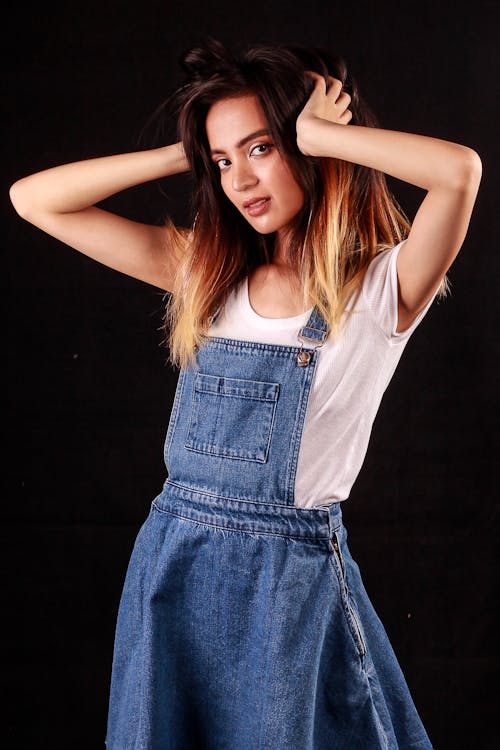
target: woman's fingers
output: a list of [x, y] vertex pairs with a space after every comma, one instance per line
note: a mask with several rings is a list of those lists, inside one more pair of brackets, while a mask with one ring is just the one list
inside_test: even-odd
[[352, 113], [348, 108], [351, 101], [351, 96], [344, 90], [342, 81], [330, 75], [326, 78], [322, 75], [313, 71], [306, 71], [306, 74], [310, 76], [314, 81], [315, 85], [305, 108], [305, 112], [312, 113], [318, 117], [343, 124], [347, 124], [353, 117]]
[[334, 94], [337, 96], [339, 95], [342, 89], [342, 83], [339, 79], [329, 76], [329, 84], [327, 94]]
[[321, 89], [321, 83], [326, 87], [322, 92], [328, 96], [330, 95], [336, 100], [342, 97], [348, 97], [348, 101], [350, 102], [351, 98], [347, 92], [342, 90], [343, 84], [341, 80], [329, 75], [327, 84], [324, 76], [313, 71], [306, 71], [306, 73], [314, 79], [318, 89]]
[[352, 118], [352, 113], [348, 108], [351, 101], [351, 97], [347, 92], [342, 89], [343, 85], [341, 81], [330, 76], [331, 85], [326, 95], [327, 99], [330, 96], [334, 100], [336, 108], [342, 113], [338, 118], [338, 122], [345, 124]]
[[347, 109], [338, 119], [337, 121], [342, 124], [346, 124], [351, 120], [353, 115], [351, 111]]

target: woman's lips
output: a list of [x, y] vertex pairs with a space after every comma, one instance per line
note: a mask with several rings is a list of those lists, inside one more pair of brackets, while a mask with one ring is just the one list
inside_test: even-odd
[[257, 199], [251, 202], [244, 205], [245, 211], [252, 216], [258, 216], [264, 213], [268, 210], [271, 200], [268, 196], [267, 198], [263, 198]]

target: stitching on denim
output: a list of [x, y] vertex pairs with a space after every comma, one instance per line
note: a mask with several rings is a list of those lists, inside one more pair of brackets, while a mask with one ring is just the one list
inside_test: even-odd
[[353, 620], [353, 615], [351, 611], [346, 588], [346, 584], [342, 569], [342, 565], [335, 552], [332, 552], [329, 557], [329, 562], [332, 567], [340, 588], [342, 601], [342, 606], [348, 626], [349, 631], [361, 663], [364, 664], [366, 654], [366, 650], [361, 643], [359, 634], [356, 631], [356, 624]]
[[294, 356], [300, 351], [301, 347], [288, 345], [280, 345], [226, 338], [224, 337], [212, 337], [206, 344], [219, 349], [229, 349], [234, 350], [233, 353], [245, 356], [246, 352], [242, 351], [243, 348], [255, 348], [264, 350], [275, 356], [286, 357], [290, 357]]
[[[192, 393], [189, 414], [189, 421], [184, 448], [203, 455], [217, 456], [233, 460], [238, 460], [263, 464], [267, 462], [271, 441], [280, 389], [279, 383], [265, 383], [275, 387], [275, 392], [272, 398], [263, 398], [253, 395], [222, 393], [197, 386], [197, 380], [200, 374], [203, 376], [214, 377], [206, 373], [198, 373], [193, 383]], [[261, 420], [271, 409], [271, 414], [268, 419], [269, 425], [264, 432], [264, 438], [263, 445], [259, 444], [251, 450], [247, 450], [248, 455], [242, 455], [241, 448], [234, 448], [230, 446], [217, 444], [212, 440], [199, 440], [198, 427], [200, 421], [198, 417], [202, 402], [202, 394], [220, 399], [226, 397], [238, 399], [252, 400], [260, 404], [260, 408]], [[222, 376], [227, 381], [239, 381], [247, 383], [260, 383], [264, 382], [248, 379], [239, 379]], [[219, 402], [219, 407], [224, 402]]]
[[165, 455], [165, 462], [168, 468], [170, 461], [170, 454], [173, 437], [177, 424], [180, 411], [180, 405], [181, 399], [184, 393], [186, 376], [186, 370], [182, 369], [178, 377], [175, 394], [166, 434], [164, 451]]
[[[311, 360], [308, 367], [305, 380], [303, 387], [304, 391], [299, 401], [298, 407], [294, 423], [293, 433], [295, 440], [287, 468], [288, 481], [287, 482], [287, 497], [294, 501], [295, 499], [295, 485], [299, 454], [302, 440], [301, 441], [307, 408], [309, 402], [313, 379], [317, 368], [318, 357], [314, 350], [311, 355]], [[302, 425], [299, 432], [298, 425]]]
[[208, 526], [214, 528], [258, 536], [269, 536], [292, 539], [317, 543], [319, 541], [323, 542], [328, 541], [326, 537], [317, 537], [288, 534], [266, 531], [255, 531], [230, 527], [205, 521], [194, 519], [172, 511], [160, 508], [154, 500], [151, 505], [160, 513], [166, 514], [200, 525]]
[[[256, 505], [268, 505], [279, 508], [300, 510], [301, 513], [305, 511], [317, 513], [317, 508], [304, 508], [295, 506], [291, 506], [285, 503], [260, 503], [254, 500], [250, 499], [235, 498], [230, 496], [221, 495], [212, 491], [195, 488], [190, 487], [186, 485], [182, 485], [175, 482], [173, 480], [167, 479], [166, 484], [180, 489], [189, 493], [204, 495], [208, 497], [214, 497], [222, 500], [246, 503]], [[331, 530], [338, 530], [342, 524], [341, 520], [339, 520], [337, 525]]]

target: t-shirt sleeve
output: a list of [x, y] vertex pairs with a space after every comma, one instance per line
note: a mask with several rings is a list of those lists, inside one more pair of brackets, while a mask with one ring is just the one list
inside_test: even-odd
[[407, 341], [424, 317], [429, 309], [436, 296], [439, 286], [436, 289], [431, 298], [410, 326], [404, 331], [396, 332], [398, 317], [398, 283], [396, 262], [398, 254], [405, 241], [405, 239], [393, 248], [389, 248], [376, 255], [369, 265], [363, 281], [362, 290], [362, 295], [373, 318], [390, 343], [396, 344]]

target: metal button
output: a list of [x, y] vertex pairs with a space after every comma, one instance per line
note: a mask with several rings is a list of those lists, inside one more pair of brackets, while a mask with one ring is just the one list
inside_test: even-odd
[[311, 353], [305, 350], [300, 350], [297, 356], [297, 362], [299, 366], [304, 367], [308, 365], [311, 359]]

